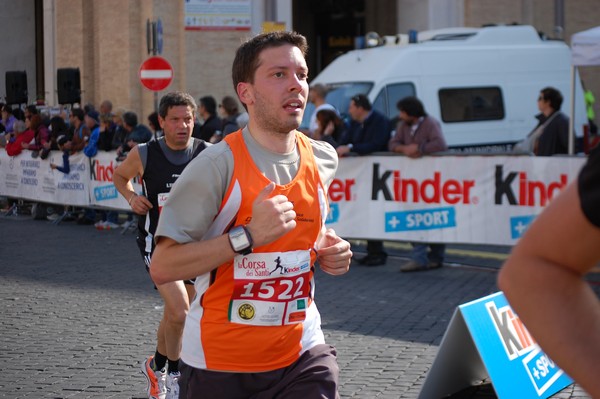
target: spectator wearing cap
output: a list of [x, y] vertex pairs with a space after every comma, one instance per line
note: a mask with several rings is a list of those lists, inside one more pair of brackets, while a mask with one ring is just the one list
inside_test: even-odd
[[94, 110], [89, 110], [86, 114], [84, 118], [85, 124], [91, 133], [84, 149], [84, 154], [89, 157], [94, 157], [97, 153], [98, 147], [98, 143], [100, 132], [100, 117], [98, 112]]
[[63, 165], [58, 165], [52, 162], [50, 164], [51, 169], [60, 171], [65, 174], [69, 174], [70, 173], [69, 150], [64, 149], [64, 145], [69, 141], [65, 135], [60, 135], [56, 140], [57, 148], [62, 151], [62, 157]]

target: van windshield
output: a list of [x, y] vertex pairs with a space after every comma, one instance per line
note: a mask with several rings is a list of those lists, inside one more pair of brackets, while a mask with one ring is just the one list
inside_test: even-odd
[[[373, 86], [373, 82], [352, 82], [350, 83], [342, 83], [328, 84], [327, 86], [329, 90], [326, 96], [326, 102], [333, 105], [338, 111], [342, 118], [347, 122], [349, 122], [348, 108], [349, 107], [350, 99], [357, 94], [368, 94]], [[306, 128], [307, 129], [309, 125], [310, 118], [315, 108], [313, 104], [309, 102], [306, 107], [300, 129]]]

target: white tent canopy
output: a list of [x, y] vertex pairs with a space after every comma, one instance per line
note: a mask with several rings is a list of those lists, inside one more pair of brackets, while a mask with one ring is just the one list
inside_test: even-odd
[[[571, 38], [572, 64], [571, 105], [571, 114], [569, 130], [569, 136], [571, 139], [574, 135], [575, 95], [575, 90], [576, 68], [580, 66], [600, 66], [600, 26], [573, 34]], [[569, 154], [573, 154], [573, 139], [569, 140]]]
[[575, 66], [596, 66], [600, 65], [600, 26], [573, 34], [571, 39], [572, 57], [572, 64]]

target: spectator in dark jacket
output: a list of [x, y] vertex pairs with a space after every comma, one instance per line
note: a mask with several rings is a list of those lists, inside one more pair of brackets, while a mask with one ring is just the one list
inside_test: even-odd
[[352, 120], [348, 129], [340, 144], [336, 149], [339, 156], [344, 156], [351, 152], [361, 155], [366, 155], [374, 152], [383, 151], [387, 151], [387, 146], [391, 132], [388, 118], [380, 112], [373, 109], [369, 100], [363, 93], [352, 97], [349, 107], [348, 112]]
[[78, 108], [72, 109], [70, 117], [70, 125], [73, 130], [73, 134], [69, 141], [64, 144], [63, 148], [70, 151], [71, 154], [82, 151], [85, 146], [90, 135], [90, 131], [84, 122], [85, 114], [83, 109]]
[[222, 133], [222, 121], [217, 115], [216, 106], [217, 108], [216, 100], [211, 96], [204, 96], [199, 99], [198, 113], [204, 122], [201, 124], [195, 124], [192, 136], [208, 142], [214, 142], [219, 141]]
[[138, 116], [133, 112], [129, 111], [122, 114], [123, 126], [127, 134], [125, 138], [125, 142], [117, 149], [118, 159], [123, 158], [130, 150], [132, 148], [138, 144], [147, 142], [151, 140], [153, 135], [150, 129], [146, 126], [142, 124], [138, 124]]
[[111, 145], [112, 149], [119, 150], [125, 142], [126, 137], [128, 133], [124, 126], [123, 115], [126, 111], [122, 109], [117, 109], [115, 113], [112, 115], [112, 119], [114, 127], [114, 132]]
[[552, 87], [547, 87], [542, 89], [538, 98], [538, 107], [541, 113], [536, 116], [539, 122], [537, 127], [542, 127], [542, 131], [534, 147], [534, 153], [539, 156], [550, 156], [556, 154], [568, 154], [569, 150], [569, 117], [560, 111], [563, 100], [562, 94], [556, 89]]
[[[351, 98], [348, 112], [352, 120], [351, 124], [341, 141], [341, 145], [335, 148], [339, 156], [345, 156], [352, 152], [361, 155], [367, 155], [374, 152], [383, 151], [387, 151], [387, 146], [390, 136], [390, 131], [389, 120], [385, 115], [378, 111], [373, 109], [369, 99], [362, 93]], [[387, 254], [384, 249], [382, 240], [369, 240], [367, 243], [367, 256], [356, 260], [361, 264], [368, 266], [374, 266], [385, 265], [387, 258]]]
[[223, 137], [240, 129], [237, 119], [240, 114], [237, 100], [230, 96], [224, 96], [219, 107], [222, 114], [222, 135]]

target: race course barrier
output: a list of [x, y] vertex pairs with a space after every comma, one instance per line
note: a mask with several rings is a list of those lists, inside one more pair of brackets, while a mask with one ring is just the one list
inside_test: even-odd
[[[327, 222], [339, 235], [348, 239], [378, 239], [382, 240], [503, 245], [513, 245], [521, 236], [533, 219], [542, 211], [549, 201], [575, 179], [586, 157], [540, 157], [509, 155], [454, 155], [432, 156], [414, 159], [386, 154], [370, 156], [341, 158], [335, 179], [329, 189], [330, 208]], [[50, 162], [61, 163], [60, 152], [53, 151], [48, 159], [32, 158], [29, 150], [16, 157], [9, 157], [5, 151], [0, 151], [0, 195], [27, 200], [66, 205], [103, 208], [130, 211], [129, 204], [119, 195], [112, 182], [112, 175], [117, 164], [115, 152], [100, 152], [91, 160], [81, 153], [70, 156], [71, 172], [67, 175], [50, 168]], [[136, 183], [134, 187], [140, 193], [140, 186]]]

